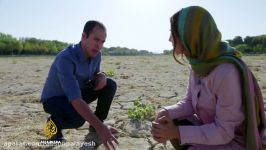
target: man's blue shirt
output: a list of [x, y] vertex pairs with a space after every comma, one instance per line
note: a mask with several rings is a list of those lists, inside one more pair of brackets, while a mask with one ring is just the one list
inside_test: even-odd
[[80, 89], [84, 87], [86, 82], [93, 79], [93, 78], [100, 70], [101, 57], [101, 53], [97, 54], [97, 56], [93, 58], [86, 58], [85, 54], [82, 50], [80, 43], [79, 44], [71, 45], [67, 48], [62, 51], [56, 56], [54, 61], [52, 64], [45, 83], [44, 86], [41, 97], [41, 101], [44, 102], [50, 98], [57, 96], [67, 96], [70, 101], [81, 97], [81, 93]]

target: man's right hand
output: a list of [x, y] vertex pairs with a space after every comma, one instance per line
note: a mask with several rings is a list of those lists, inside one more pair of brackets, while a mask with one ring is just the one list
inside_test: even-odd
[[103, 124], [101, 125], [103, 126], [98, 129], [96, 129], [96, 131], [100, 137], [101, 141], [107, 150], [116, 149], [113, 142], [114, 142], [118, 145], [119, 143], [116, 138], [114, 133], [116, 132], [117, 134], [118, 132], [116, 129], [112, 128], [109, 129], [107, 125]]
[[117, 145], [118, 143], [118, 142], [116, 138], [112, 135], [111, 130], [109, 130], [107, 126], [101, 122], [91, 110], [87, 104], [81, 99], [74, 99], [76, 100], [72, 100], [71, 103], [75, 110], [88, 122], [96, 129], [96, 131], [100, 137], [101, 140], [107, 150], [115, 149], [113, 142], [115, 142]]
[[108, 127], [110, 131], [114, 136], [117, 140], [118, 139], [119, 133], [119, 131], [115, 128], [111, 126], [108, 126]]

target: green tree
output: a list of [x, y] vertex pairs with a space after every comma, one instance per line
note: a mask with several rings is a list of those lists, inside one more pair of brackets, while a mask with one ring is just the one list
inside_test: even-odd
[[242, 44], [235, 46], [236, 49], [243, 53], [250, 53], [252, 51], [250, 47], [246, 44]]
[[163, 53], [165, 55], [171, 55], [173, 51], [174, 50], [164, 50]]
[[246, 36], [244, 39], [244, 43], [248, 45], [249, 46], [254, 46], [252, 44], [252, 40], [253, 38], [249, 36]]
[[[240, 45], [238, 44], [243, 44], [243, 40], [241, 36], [237, 36], [235, 37], [234, 37], [232, 41], [229, 41], [229, 44], [233, 46]], [[230, 44], [230, 42], [231, 42], [231, 43]]]

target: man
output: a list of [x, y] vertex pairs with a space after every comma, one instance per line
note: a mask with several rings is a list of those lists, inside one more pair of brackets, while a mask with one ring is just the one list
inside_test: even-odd
[[[116, 81], [106, 77], [105, 73], [100, 72], [101, 54], [101, 50], [106, 38], [106, 29], [104, 25], [97, 21], [88, 21], [84, 27], [80, 43], [70, 46], [59, 53], [52, 64], [45, 84], [42, 92], [41, 99], [45, 112], [51, 114], [47, 121], [46, 127], [47, 135], [50, 139], [48, 140], [57, 140], [61, 141], [64, 140], [62, 132], [62, 129], [66, 129], [77, 128], [83, 125], [85, 121], [90, 123], [89, 131], [97, 133], [102, 142], [107, 149], [112, 148], [114, 149], [113, 141], [118, 144], [117, 140], [111, 132], [117, 132], [116, 129], [107, 127], [103, 122], [107, 117], [110, 107], [116, 91]], [[97, 99], [98, 99], [95, 113], [93, 113], [88, 104]]]

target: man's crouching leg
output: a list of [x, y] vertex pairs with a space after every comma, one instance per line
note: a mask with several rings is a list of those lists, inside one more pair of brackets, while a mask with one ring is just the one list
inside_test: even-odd
[[51, 98], [44, 103], [43, 105], [45, 112], [46, 112], [52, 115], [48, 118], [48, 119], [45, 126], [45, 133], [47, 137], [48, 135], [49, 140], [52, 140], [65, 141], [62, 132], [63, 129], [69, 129], [78, 128], [82, 126], [85, 122], [85, 120], [81, 117], [68, 100], [66, 96], [61, 96], [59, 97], [55, 97]]

